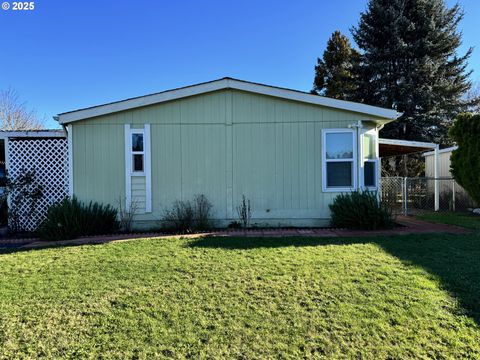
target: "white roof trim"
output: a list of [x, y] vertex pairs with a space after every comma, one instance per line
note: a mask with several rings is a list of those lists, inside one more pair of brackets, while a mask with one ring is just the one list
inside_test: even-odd
[[[458, 149], [458, 146], [453, 146], [451, 147], [442, 149], [437, 152], [440, 154], [450, 152], [454, 150]], [[433, 151], [429, 151], [431, 152], [424, 153], [423, 156], [428, 156], [433, 155], [436, 153]]]
[[432, 143], [415, 141], [401, 140], [391, 139], [379, 138], [379, 144], [403, 146], [408, 147], [424, 148], [429, 149], [434, 149], [438, 147], [438, 144]]
[[392, 121], [402, 115], [398, 111], [347, 101], [339, 100], [292, 90], [227, 78], [222, 79], [182, 88], [162, 92], [158, 93], [93, 107], [60, 114], [56, 117], [61, 125], [85, 119], [131, 109], [159, 103], [219, 90], [226, 89], [234, 89], [296, 101], [340, 109], [374, 116], [386, 119], [378, 123], [385, 123]]
[[59, 138], [66, 137], [66, 132], [60, 129], [58, 130], [47, 130], [17, 131], [0, 131], [0, 139], [13, 138]]

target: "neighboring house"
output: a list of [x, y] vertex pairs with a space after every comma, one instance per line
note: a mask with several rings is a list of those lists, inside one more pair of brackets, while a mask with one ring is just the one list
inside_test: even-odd
[[243, 195], [250, 199], [252, 207], [252, 224], [273, 225], [319, 226], [328, 224], [330, 215], [328, 206], [337, 194], [360, 188], [375, 189], [379, 183], [378, 152], [378, 131], [383, 125], [396, 119], [400, 114], [392, 110], [356, 103], [332, 99], [306, 93], [228, 78], [60, 114], [55, 118], [68, 131], [70, 170], [70, 194], [84, 201], [92, 200], [115, 205], [120, 199], [128, 206], [134, 201], [139, 207], [136, 228], [158, 227], [158, 221], [175, 200], [190, 200], [196, 194], [204, 194], [213, 203], [213, 214], [217, 225], [226, 225], [238, 219], [237, 209]]
[[[453, 150], [455, 150], [459, 147], [455, 146], [443, 149], [438, 151], [438, 164], [439, 168], [438, 171], [438, 177], [447, 178], [453, 177], [452, 176], [450, 167], [451, 163], [450, 158]], [[434, 154], [436, 154], [432, 151], [424, 154], [425, 160], [425, 176], [429, 178], [435, 177], [434, 172]]]
[[[440, 195], [443, 199], [448, 198], [451, 209], [462, 210], [476, 206], [475, 202], [470, 197], [463, 187], [460, 186], [453, 178], [451, 171], [451, 159], [452, 152], [458, 148], [456, 145], [452, 147], [446, 148], [438, 151], [438, 178]], [[428, 152], [424, 154], [425, 160], [425, 174], [426, 178], [434, 178], [434, 158], [435, 152]]]

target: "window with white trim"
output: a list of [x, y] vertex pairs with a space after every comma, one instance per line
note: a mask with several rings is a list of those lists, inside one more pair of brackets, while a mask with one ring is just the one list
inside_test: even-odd
[[363, 139], [363, 186], [368, 189], [373, 190], [377, 189], [377, 183], [378, 161], [377, 150], [376, 135], [375, 130], [370, 130], [362, 135]]
[[[145, 213], [152, 213], [151, 156], [151, 137], [150, 124], [144, 124], [142, 128], [131, 128], [131, 124], [124, 124], [125, 138], [125, 205], [128, 209], [132, 202], [132, 197], [141, 197], [141, 201], [145, 203]], [[145, 177], [144, 187], [138, 185], [139, 177]], [[135, 193], [133, 193], [132, 184], [134, 180], [136, 184]]]
[[356, 188], [356, 149], [355, 132], [350, 129], [325, 129], [323, 132], [322, 153], [323, 175], [323, 190], [328, 192], [351, 191]]
[[131, 166], [132, 174], [138, 175], [144, 173], [145, 169], [145, 153], [144, 138], [144, 134], [143, 130], [131, 129]]

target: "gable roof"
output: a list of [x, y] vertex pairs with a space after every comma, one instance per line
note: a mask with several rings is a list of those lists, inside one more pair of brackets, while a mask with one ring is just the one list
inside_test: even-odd
[[169, 101], [225, 89], [233, 89], [290, 100], [328, 107], [365, 114], [385, 119], [378, 123], [386, 123], [397, 119], [401, 114], [394, 110], [353, 102], [335, 99], [312, 94], [305, 92], [251, 82], [226, 77], [221, 79], [211, 81], [152, 94], [109, 103], [62, 113], [53, 118], [61, 124], [66, 124], [85, 119], [108, 114]]

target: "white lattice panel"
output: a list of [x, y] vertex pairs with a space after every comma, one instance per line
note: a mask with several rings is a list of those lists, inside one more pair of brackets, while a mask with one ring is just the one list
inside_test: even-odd
[[8, 172], [9, 176], [13, 179], [21, 173], [22, 169], [29, 171], [35, 170], [37, 182], [43, 187], [43, 196], [38, 205], [38, 210], [34, 216], [26, 217], [20, 220], [23, 229], [31, 231], [35, 230], [44, 218], [48, 208], [52, 203], [60, 201], [68, 196], [68, 147], [67, 140], [63, 138], [54, 138], [50, 139], [27, 139], [9, 140], [8, 145], [8, 157], [9, 155]]

